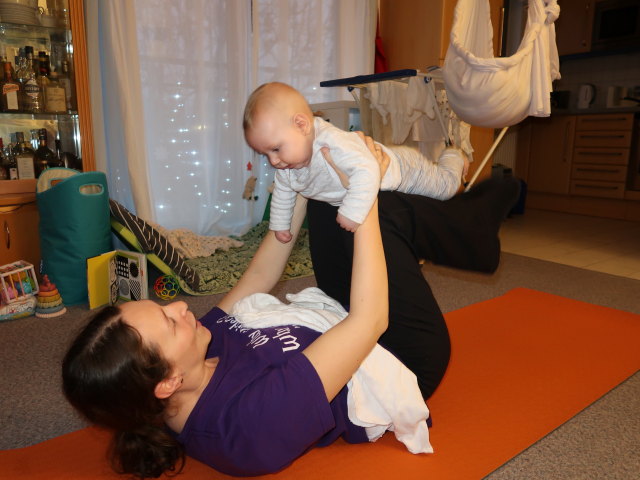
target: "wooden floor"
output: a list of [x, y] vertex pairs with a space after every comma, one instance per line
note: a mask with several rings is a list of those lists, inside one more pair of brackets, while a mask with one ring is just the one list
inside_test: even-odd
[[526, 209], [523, 215], [512, 215], [503, 224], [500, 234], [502, 250], [506, 252], [621, 276], [640, 280], [640, 222], [634, 222], [532, 209]]

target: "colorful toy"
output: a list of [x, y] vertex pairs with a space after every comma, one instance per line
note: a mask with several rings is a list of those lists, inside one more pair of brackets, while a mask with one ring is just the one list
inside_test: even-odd
[[50, 318], [62, 315], [67, 312], [66, 308], [63, 303], [61, 296], [55, 284], [49, 281], [48, 275], [43, 275], [43, 280], [40, 286], [40, 290], [37, 297], [37, 301], [35, 313], [36, 317], [43, 318]]
[[36, 302], [34, 295], [38, 293], [39, 288], [33, 265], [27, 262], [21, 260], [13, 263], [0, 266], [0, 320], [9, 320], [23, 317], [31, 315], [35, 312]]
[[170, 275], [164, 275], [157, 278], [154, 284], [153, 288], [156, 295], [160, 298], [164, 300], [170, 300], [176, 297], [180, 290], [179, 284], [177, 280], [174, 276]]

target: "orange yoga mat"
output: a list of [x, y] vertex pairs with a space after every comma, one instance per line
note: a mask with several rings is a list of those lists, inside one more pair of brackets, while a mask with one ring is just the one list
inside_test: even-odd
[[[337, 479], [358, 478], [381, 479], [480, 479], [550, 432], [640, 369], [640, 316], [519, 287], [498, 298], [469, 306], [446, 315], [452, 339], [452, 359], [444, 381], [429, 403], [434, 422], [430, 437], [435, 450], [434, 455], [411, 455], [389, 432], [375, 444], [349, 445], [343, 442], [311, 451], [282, 472], [264, 478], [275, 479]], [[52, 480], [65, 479], [91, 480], [122, 478], [110, 472], [104, 457], [108, 436], [94, 428], [88, 428], [29, 447], [0, 452], [0, 477]], [[193, 460], [188, 460], [182, 480], [229, 478]]]

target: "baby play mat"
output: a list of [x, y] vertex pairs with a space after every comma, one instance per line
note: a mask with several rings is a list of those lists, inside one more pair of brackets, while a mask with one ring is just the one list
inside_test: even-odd
[[[340, 441], [328, 447], [314, 449], [277, 474], [259, 478], [280, 479], [436, 479], [441, 480], [480, 479], [546, 435], [637, 371], [640, 366], [640, 316], [536, 291], [520, 288], [494, 299], [446, 314], [452, 341], [451, 363], [441, 386], [428, 403], [434, 420], [430, 436], [436, 453], [429, 455], [413, 455], [389, 433], [375, 444], [350, 445]], [[108, 436], [95, 428], [88, 428], [29, 447], [0, 452], [1, 475], [10, 478], [54, 480], [63, 479], [92, 480], [121, 478], [111, 472], [104, 458]], [[180, 479], [218, 479], [229, 478], [190, 458]]]

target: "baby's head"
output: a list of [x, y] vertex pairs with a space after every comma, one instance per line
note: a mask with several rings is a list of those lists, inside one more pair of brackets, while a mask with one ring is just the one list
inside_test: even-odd
[[312, 155], [312, 148], [314, 137], [313, 114], [304, 97], [295, 89], [287, 84], [276, 82], [271, 82], [258, 87], [250, 96], [245, 107], [243, 123], [245, 138], [249, 146], [258, 153], [266, 155], [271, 165], [279, 169], [294, 168], [300, 168], [308, 165]]

